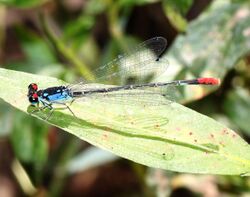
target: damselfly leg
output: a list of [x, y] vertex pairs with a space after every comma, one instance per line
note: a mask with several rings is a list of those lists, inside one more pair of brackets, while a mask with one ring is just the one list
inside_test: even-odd
[[[44, 118], [45, 121], [49, 120], [52, 115], [53, 114], [55, 110], [68, 109], [73, 116], [76, 117], [76, 116], [69, 106], [65, 103], [57, 101], [54, 101], [50, 103], [46, 102], [42, 102], [43, 106], [39, 107], [40, 106], [35, 107], [37, 108], [33, 110], [30, 112], [31, 114], [41, 111], [45, 111], [43, 110], [49, 109], [49, 113], [46, 118]], [[59, 108], [57, 108], [53, 107], [53, 104], [61, 105], [65, 107]], [[69, 105], [71, 105], [72, 104], [74, 100], [72, 100]]]

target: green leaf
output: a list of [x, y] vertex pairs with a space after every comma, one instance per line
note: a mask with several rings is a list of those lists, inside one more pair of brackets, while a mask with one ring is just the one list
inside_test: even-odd
[[182, 17], [178, 11], [177, 11], [172, 7], [167, 4], [164, 7], [164, 11], [166, 15], [170, 21], [171, 23], [178, 31], [183, 32], [185, 31], [187, 26], [187, 22], [184, 17]]
[[38, 120], [34, 120], [34, 118], [28, 118], [28, 116], [24, 116], [20, 112], [16, 112], [14, 118], [15, 116], [15, 119], [13, 123], [13, 130], [11, 134], [11, 141], [14, 148], [14, 150], [18, 158], [23, 161], [36, 164], [36, 166], [43, 166], [43, 165], [47, 158], [48, 149], [47, 138], [46, 139], [47, 133], [47, 129], [48, 131], [47, 125], [43, 125], [38, 122]]
[[167, 4], [172, 7], [183, 15], [185, 15], [188, 11], [192, 5], [193, 4], [193, 0], [164, 0], [163, 2], [166, 6]]
[[104, 11], [107, 7], [108, 6], [108, 2], [97, 0], [91, 0], [87, 2], [86, 1], [86, 6], [84, 10], [87, 13], [85, 14], [94, 15], [99, 14]]
[[0, 0], [0, 4], [3, 3], [1, 4], [6, 4], [6, 5], [18, 7], [23, 8], [28, 8], [41, 5], [47, 1], [49, 0]]
[[[71, 21], [66, 24], [64, 30], [64, 34], [63, 36], [65, 41], [70, 40], [77, 40], [75, 41], [76, 43], [74, 44], [77, 44], [77, 41], [85, 40], [89, 33], [91, 29], [94, 25], [95, 24], [95, 20], [93, 16], [89, 15], [82, 15], [76, 19]], [[83, 37], [85, 38], [80, 38]], [[80, 43], [82, 43], [81, 41]]]
[[18, 159], [27, 163], [33, 164], [37, 167], [41, 167], [46, 162], [48, 150], [47, 137], [48, 126], [44, 124], [40, 121], [34, 118], [30, 118], [30, 117], [18, 111], [13, 109], [10, 105], [6, 105], [5, 103], [0, 103], [0, 108], [3, 112], [0, 117], [0, 137], [6, 136], [6, 135], [10, 136], [10, 140], [12, 144], [13, 149]]
[[5, 113], [1, 113], [0, 116], [0, 138], [4, 136], [10, 135], [8, 134], [11, 132], [12, 126], [12, 110], [10, 110], [10, 106], [9, 106], [5, 103], [0, 103], [0, 110]]
[[224, 110], [228, 116], [239, 128], [243, 130], [249, 135], [250, 133], [250, 124], [249, 120], [250, 108], [250, 103], [249, 99], [250, 97], [249, 92], [243, 89], [237, 89], [237, 90], [229, 92], [226, 99], [223, 108], [224, 106]]
[[166, 15], [169, 19], [172, 25], [179, 31], [185, 31], [187, 26], [187, 22], [184, 16], [186, 16], [185, 15], [191, 6], [193, 2], [193, 0], [165, 0], [164, 2], [163, 0], [163, 5], [164, 11]]
[[[250, 53], [250, 38], [249, 33], [250, 17], [250, 9], [249, 5], [241, 4], [231, 4], [226, 1], [215, 1], [214, 0], [209, 10], [200, 15], [198, 19], [192, 22], [188, 25], [186, 35], [179, 35], [169, 50], [167, 55], [165, 56], [171, 66], [168, 70], [169, 72], [168, 78], [175, 77], [181, 74], [189, 78], [208, 76], [223, 78], [228, 71], [233, 68], [236, 63], [243, 57]], [[196, 99], [205, 94], [204, 89], [200, 88], [195, 88], [197, 91], [184, 90], [182, 101], [187, 101]]]
[[[105, 103], [101, 103], [94, 99], [85, 97], [81, 102], [74, 102], [70, 107], [77, 117], [74, 117], [68, 110], [62, 109], [56, 110], [47, 122], [56, 126], [92, 144], [110, 151], [120, 156], [148, 166], [182, 172], [219, 174], [238, 175], [250, 172], [250, 147], [242, 138], [233, 131], [212, 119], [176, 103], [172, 103], [164, 106], [150, 106], [146, 107], [138, 105], [124, 106], [120, 104]], [[63, 84], [64, 82], [54, 78], [3, 69], [0, 69], [0, 96], [4, 101], [25, 112], [29, 111], [33, 109], [29, 104], [26, 96], [27, 92], [27, 86], [32, 82], [38, 83], [40, 88]], [[38, 118], [47, 117], [48, 111], [32, 114]]]
[[135, 6], [149, 4], [159, 2], [159, 0], [136, 0], [138, 1], [130, 0], [119, 0], [119, 5], [122, 7], [126, 7], [126, 6], [130, 7], [131, 6]]
[[22, 27], [17, 27], [16, 30], [17, 37], [19, 38], [21, 45], [22, 49], [24, 52], [28, 61], [28, 63], [34, 67], [39, 67], [44, 66], [50, 64], [56, 63], [56, 60], [55, 55], [48, 45], [45, 41], [45, 40], [38, 36], [33, 32], [26, 29]]

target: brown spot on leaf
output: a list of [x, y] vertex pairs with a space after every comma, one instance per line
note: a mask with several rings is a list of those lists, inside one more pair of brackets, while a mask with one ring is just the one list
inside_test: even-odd
[[103, 137], [107, 138], [109, 136], [106, 134], [104, 134]]
[[222, 131], [222, 135], [229, 134], [229, 133], [227, 129], [228, 128], [224, 128]]
[[107, 140], [108, 139], [108, 135], [107, 134], [103, 134], [102, 136], [102, 140]]
[[159, 128], [160, 126], [161, 125], [157, 124], [156, 123], [155, 128]]

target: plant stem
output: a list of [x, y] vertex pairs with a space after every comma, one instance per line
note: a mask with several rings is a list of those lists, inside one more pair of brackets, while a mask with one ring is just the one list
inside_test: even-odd
[[78, 71], [86, 80], [90, 81], [94, 81], [95, 77], [93, 73], [91, 71], [86, 64], [83, 63], [80, 59], [76, 57], [72, 49], [69, 48], [58, 38], [56, 36], [51, 30], [51, 27], [50, 29], [46, 19], [45, 18], [44, 14], [40, 14], [40, 17], [42, 28], [43, 29], [45, 34], [51, 43], [56, 49], [59, 53], [63, 55], [68, 61], [72, 63], [73, 67], [74, 65]]

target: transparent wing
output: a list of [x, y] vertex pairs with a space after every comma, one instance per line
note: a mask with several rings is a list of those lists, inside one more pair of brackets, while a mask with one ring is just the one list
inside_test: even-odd
[[151, 81], [156, 76], [158, 76], [166, 72], [168, 66], [168, 62], [163, 60], [160, 61], [160, 57], [165, 50], [167, 45], [167, 40], [162, 37], [154, 37], [154, 38], [147, 40], [128, 52], [122, 55], [120, 55], [112, 61], [98, 68], [95, 73], [97, 77], [96, 82], [104, 84], [112, 84], [117, 85], [138, 83], [147, 82]]
[[[84, 95], [80, 98], [77, 98], [77, 100], [82, 100], [91, 99], [92, 101], [116, 104], [121, 104], [126, 106], [129, 105], [154, 106], [163, 105], [167, 105], [171, 103], [171, 102], [175, 100], [175, 87], [173, 86], [167, 86], [163, 87], [144, 87], [136, 89], [126, 90], [120, 89], [122, 90], [117, 91], [101, 93], [98, 92]], [[71, 92], [82, 92], [101, 89], [109, 88], [114, 86], [107, 85], [101, 84], [76, 84], [69, 88]]]
[[[107, 64], [101, 67], [96, 70], [97, 78], [96, 82], [100, 84], [88, 84], [80, 83], [69, 87], [71, 91], [87, 91], [110, 87], [112, 86], [102, 85], [101, 84], [121, 85], [128, 84], [138, 84], [151, 82], [156, 81], [159, 76], [166, 72], [168, 66], [168, 62], [160, 57], [166, 49], [167, 43], [166, 39], [162, 37], [155, 37], [144, 42], [139, 45], [125, 54], [119, 56], [115, 59]], [[174, 100], [173, 91], [174, 87], [168, 87], [144, 87], [133, 90], [121, 90], [116, 92], [100, 93], [93, 94], [85, 96], [99, 102], [108, 102], [117, 103], [125, 105], [157, 105], [168, 104]]]
[[172, 102], [162, 95], [154, 93], [137, 90], [135, 90], [132, 92], [125, 91], [121, 92], [117, 92], [101, 94], [96, 94], [88, 95], [87, 97], [93, 101], [106, 103], [119, 104], [126, 106], [135, 106], [133, 105], [142, 106], [151, 106], [166, 105]]

